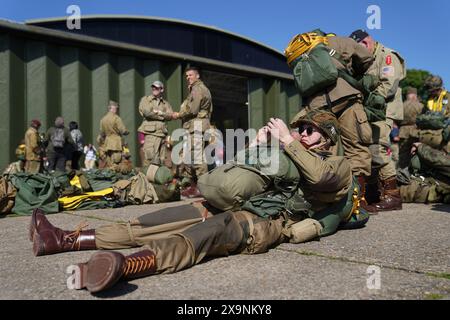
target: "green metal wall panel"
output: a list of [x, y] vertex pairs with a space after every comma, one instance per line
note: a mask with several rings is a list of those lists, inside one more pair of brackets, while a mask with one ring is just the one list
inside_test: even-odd
[[[10, 38], [10, 65], [9, 70], [10, 74], [9, 78], [10, 84], [10, 114], [9, 118], [10, 128], [10, 154], [14, 160], [15, 158], [15, 150], [17, 146], [24, 137], [24, 133], [30, 123], [26, 119], [25, 92], [25, 87], [26, 85], [24, 77], [26, 65], [23, 60], [24, 50], [24, 41], [16, 38]], [[2, 111], [2, 118], [5, 114]]]
[[85, 143], [95, 143], [95, 139], [97, 133], [93, 131], [94, 122], [92, 117], [93, 113], [92, 82], [92, 74], [90, 68], [90, 54], [86, 51], [78, 48], [78, 56], [79, 60], [78, 67], [78, 83], [79, 97], [79, 125], [81, 130], [83, 134]]
[[92, 85], [92, 131], [93, 135], [91, 139], [95, 140], [99, 132], [99, 123], [101, 119], [107, 111], [107, 106], [110, 99], [109, 92], [109, 71], [110, 67], [108, 53], [98, 52], [91, 53], [91, 65], [92, 69], [91, 73], [92, 79], [91, 81]]
[[136, 132], [138, 128], [136, 118], [138, 99], [141, 97], [138, 97], [136, 92], [137, 80], [137, 74], [135, 66], [135, 59], [132, 57], [118, 57], [118, 71], [119, 89], [120, 115], [125, 125], [131, 134], [124, 139], [128, 143], [129, 149], [133, 156], [131, 160], [136, 164], [138, 152], [137, 145]]
[[289, 114], [288, 110], [289, 108], [288, 103], [288, 99], [286, 89], [286, 84], [283, 80], [280, 83], [280, 92], [278, 96], [278, 101], [279, 99], [278, 106], [279, 106], [278, 111], [278, 117], [282, 119], [288, 124], [289, 122]]
[[[46, 73], [46, 86], [45, 84], [47, 100], [46, 111], [50, 122], [52, 125], [57, 117], [62, 115], [61, 100], [61, 70], [59, 61], [60, 57], [59, 46], [57, 46], [46, 44], [46, 59], [45, 63]], [[65, 118], [65, 122], [66, 126], [69, 124], [70, 120]]]
[[144, 89], [145, 95], [150, 95], [152, 94], [151, 89], [151, 85], [154, 81], [159, 80], [163, 82], [164, 83], [165, 82], [161, 70], [161, 65], [160, 61], [152, 60], [146, 60], [144, 61], [143, 62], [143, 71], [144, 85]]
[[62, 47], [60, 50], [61, 76], [61, 114], [66, 121], [67, 126], [71, 120], [80, 123], [81, 90], [80, 88], [81, 84], [80, 79], [80, 63], [79, 50], [71, 47]]
[[265, 100], [264, 83], [263, 79], [259, 78], [252, 78], [248, 80], [249, 109], [248, 107], [249, 113], [249, 128], [258, 129], [264, 125], [265, 121], [265, 113], [264, 109], [265, 105], [264, 104]]
[[[183, 67], [181, 63], [164, 63], [161, 68], [165, 82], [166, 91], [165, 94], [167, 100], [171, 105], [174, 112], [179, 111], [181, 104], [185, 97], [183, 94], [183, 78]], [[175, 121], [169, 121], [168, 126], [169, 132], [181, 127], [181, 123], [180, 119]]]
[[274, 79], [265, 79], [264, 82], [265, 99], [264, 100], [264, 117], [263, 122], [266, 123], [272, 118], [279, 117], [279, 102], [278, 98], [280, 91], [280, 85], [278, 80]]
[[11, 97], [10, 92], [11, 88], [10, 73], [11, 62], [10, 39], [9, 35], [0, 34], [0, 111], [2, 115], [0, 118], [0, 147], [3, 152], [0, 152], [0, 163], [4, 165], [8, 163], [12, 155], [13, 142], [10, 122], [11, 110], [12, 110], [11, 103]]
[[53, 124], [54, 118], [47, 113], [47, 63], [46, 46], [44, 42], [31, 41], [27, 41], [25, 50], [26, 68], [26, 98], [27, 122], [35, 118], [41, 121], [43, 129], [48, 127]]

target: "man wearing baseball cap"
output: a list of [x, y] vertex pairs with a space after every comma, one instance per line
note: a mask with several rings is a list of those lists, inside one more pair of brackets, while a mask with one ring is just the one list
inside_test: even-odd
[[164, 86], [161, 81], [154, 81], [151, 86], [151, 95], [145, 96], [141, 99], [139, 106], [139, 112], [143, 118], [142, 125], [138, 128], [138, 132], [143, 133], [145, 137], [143, 146], [144, 160], [143, 166], [149, 166], [150, 164], [159, 165], [164, 163], [166, 152], [166, 146], [164, 142], [168, 134], [166, 122], [172, 120], [172, 115], [173, 111], [170, 103], [163, 98]]

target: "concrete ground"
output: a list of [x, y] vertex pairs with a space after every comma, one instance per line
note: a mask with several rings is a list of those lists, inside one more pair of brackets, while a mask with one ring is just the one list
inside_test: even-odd
[[[450, 299], [450, 206], [436, 205], [405, 204], [402, 211], [381, 213], [371, 218], [366, 227], [358, 230], [345, 230], [320, 240], [304, 244], [283, 244], [267, 253], [252, 256], [238, 255], [211, 260], [179, 273], [149, 277], [120, 283], [110, 290], [95, 296], [84, 290], [69, 290], [66, 285], [68, 276], [66, 268], [73, 263], [87, 261], [93, 252], [88, 251], [67, 253], [38, 257], [33, 256], [28, 236], [29, 216], [0, 218], [0, 299], [200, 299], [354, 299]], [[47, 216], [51, 222], [62, 228], [72, 229], [84, 219], [88, 221], [90, 229], [115, 221], [122, 221], [169, 206], [177, 206], [185, 202], [167, 204], [135, 206], [113, 209], [66, 212]], [[126, 254], [137, 250], [121, 250]]]

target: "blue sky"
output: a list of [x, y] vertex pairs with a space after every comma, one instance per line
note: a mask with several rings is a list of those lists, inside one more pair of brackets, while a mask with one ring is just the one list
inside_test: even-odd
[[450, 58], [450, 2], [443, 0], [430, 0], [417, 2], [399, 0], [395, 1], [380, 0], [302, 1], [286, 0], [282, 1], [252, 0], [229, 0], [225, 1], [207, 0], [164, 0], [158, 1], [140, 0], [0, 0], [1, 7], [0, 18], [23, 22], [28, 19], [62, 16], [66, 16], [66, 8], [73, 3], [81, 8], [81, 14], [119, 14], [142, 15], [180, 19], [212, 26], [245, 36], [282, 51], [293, 35], [319, 27], [324, 31], [346, 36], [356, 29], [366, 28], [366, 22], [370, 15], [366, 12], [369, 5], [377, 5], [381, 10], [381, 30], [368, 30], [378, 40], [387, 46], [399, 51], [405, 59], [408, 68], [424, 69], [443, 77], [445, 86], [450, 88], [450, 67], [448, 66]]

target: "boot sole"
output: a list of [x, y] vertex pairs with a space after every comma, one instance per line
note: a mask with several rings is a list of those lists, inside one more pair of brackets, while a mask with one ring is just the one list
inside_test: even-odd
[[87, 264], [87, 273], [85, 286], [89, 292], [94, 293], [108, 289], [118, 282], [122, 275], [123, 264], [125, 259], [121, 254], [110, 252], [98, 252], [93, 255]]
[[378, 211], [381, 212], [395, 211], [402, 210], [402, 206], [398, 206], [400, 207], [388, 208], [390, 209], [377, 208]]

